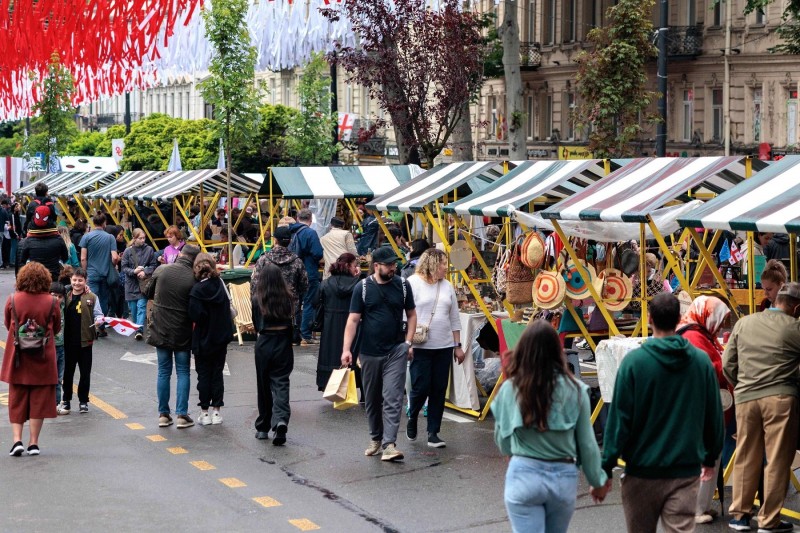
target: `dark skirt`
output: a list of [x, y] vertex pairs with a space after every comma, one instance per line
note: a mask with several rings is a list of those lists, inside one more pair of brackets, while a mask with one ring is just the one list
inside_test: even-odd
[[8, 406], [10, 422], [22, 424], [32, 419], [57, 418], [56, 406], [56, 394], [54, 385], [25, 385], [9, 384], [9, 402]]

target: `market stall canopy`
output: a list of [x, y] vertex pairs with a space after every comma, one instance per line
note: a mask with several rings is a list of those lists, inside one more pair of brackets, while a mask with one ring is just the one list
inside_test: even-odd
[[79, 179], [54, 186], [49, 188], [49, 195], [56, 197], [69, 197], [73, 196], [77, 193], [94, 190], [98, 188], [106, 186], [113, 182], [117, 176], [117, 172], [87, 172]]
[[788, 233], [800, 233], [800, 156], [791, 155], [771, 164], [756, 175], [678, 219], [680, 226], [723, 230], [733, 230]]
[[410, 182], [400, 186], [380, 197], [375, 199], [368, 203], [368, 207], [380, 211], [419, 212], [423, 211], [424, 207], [439, 198], [455, 190], [463, 197], [483, 189], [498, 178], [503, 175], [503, 164], [499, 162], [464, 162], [438, 165], [432, 169], [419, 175]]
[[64, 171], [79, 172], [95, 172], [99, 171], [110, 172], [118, 172], [119, 169], [116, 160], [112, 157], [76, 156], [60, 156], [59, 161], [61, 167]]
[[[636, 160], [614, 172], [605, 178], [555, 205], [540, 212], [545, 219], [635, 222], [647, 222], [647, 215], [675, 200], [689, 200], [692, 195], [703, 193], [719, 194], [730, 189], [745, 179], [745, 158], [739, 156], [726, 157], [672, 158], [648, 158]], [[752, 159], [753, 172], [766, 167], [766, 163]]]
[[[226, 195], [226, 171], [221, 169], [198, 170], [167, 172], [155, 180], [135, 190], [128, 195], [130, 199], [137, 200], [169, 201], [182, 194], [198, 194], [202, 185], [204, 194], [212, 194], [219, 192]], [[231, 195], [240, 196], [258, 192], [263, 184], [256, 178], [231, 174]]]
[[[278, 189], [285, 199], [326, 199], [359, 198], [371, 199], [386, 193], [396, 188], [424, 172], [418, 165], [392, 165], [390, 166], [343, 166], [321, 167], [273, 167], [272, 172], [274, 180], [272, 194], [276, 193], [274, 185], [278, 184]], [[264, 180], [259, 194], [265, 195], [270, 193], [268, 181]]]
[[98, 190], [85, 193], [83, 196], [88, 199], [97, 199], [102, 198], [108, 200], [124, 197], [131, 192], [154, 180], [166, 172], [163, 171], [130, 171], [122, 174], [112, 183]]
[[37, 184], [42, 183], [46, 184], [49, 191], [59, 186], [62, 186], [66, 183], [71, 183], [80, 180], [87, 175], [92, 173], [82, 172], [61, 172], [48, 174], [25, 186], [17, 190], [15, 194], [19, 196], [25, 196], [23, 195], [33, 196], [35, 193], [35, 188]]
[[[509, 206], [520, 208], [541, 197], [548, 203], [556, 203], [582, 190], [606, 176], [603, 159], [586, 160], [536, 161], [522, 162], [507, 174], [499, 178], [484, 189], [456, 202], [452, 202], [444, 207], [444, 211], [462, 215], [509, 216]], [[612, 169], [618, 168], [619, 164], [612, 162]]]

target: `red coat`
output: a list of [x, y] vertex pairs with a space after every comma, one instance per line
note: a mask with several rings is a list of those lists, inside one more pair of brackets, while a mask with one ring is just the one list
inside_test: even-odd
[[61, 330], [61, 312], [57, 302], [51, 316], [50, 313], [53, 297], [49, 293], [33, 294], [22, 292], [13, 292], [15, 310], [20, 323], [24, 323], [30, 318], [34, 319], [38, 324], [47, 328], [47, 341], [44, 358], [33, 357], [21, 355], [19, 359], [19, 366], [15, 368], [15, 352], [13, 331], [18, 327], [13, 323], [11, 309], [11, 296], [7, 301], [5, 307], [5, 323], [8, 333], [2, 365], [0, 369], [0, 380], [9, 383], [19, 385], [56, 385], [58, 381], [54, 334]]
[[[722, 368], [722, 361], [720, 352], [711, 340], [707, 336], [704, 332], [694, 328], [688, 328], [681, 333], [682, 337], [686, 338], [689, 343], [701, 350], [707, 353], [714, 368], [721, 388], [727, 389], [733, 395], [733, 388], [724, 376]], [[724, 414], [726, 426], [733, 421], [733, 409], [728, 409]]]

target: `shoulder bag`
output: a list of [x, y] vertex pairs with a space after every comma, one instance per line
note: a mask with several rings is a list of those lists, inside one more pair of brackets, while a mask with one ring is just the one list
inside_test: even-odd
[[224, 281], [220, 279], [224, 290], [229, 300], [231, 319], [235, 319], [238, 314], [237, 310], [234, 306], [232, 296], [229, 290]]
[[438, 280], [435, 300], [433, 306], [430, 318], [427, 325], [418, 324], [415, 329], [414, 335], [412, 339], [412, 344], [421, 344], [427, 342], [429, 334], [429, 331], [438, 303], [441, 285], [441, 281]]
[[315, 311], [314, 319], [311, 326], [311, 330], [314, 332], [322, 332], [324, 326], [325, 308], [324, 291], [321, 285], [318, 290], [320, 291], [320, 302]]
[[11, 301], [11, 309], [14, 326], [13, 330], [15, 350], [15, 367], [19, 367], [19, 358], [20, 354], [36, 357], [44, 357], [46, 347], [48, 340], [48, 325], [54, 313], [56, 302], [56, 298], [52, 297], [51, 309], [48, 315], [47, 323], [43, 326], [39, 325], [34, 319], [28, 319], [25, 324], [21, 325], [16, 313], [14, 299], [12, 294]]
[[[149, 287], [152, 282], [152, 274], [148, 275], [146, 274], [144, 278], [137, 278], [138, 283], [140, 291], [144, 296], [146, 294]], [[132, 252], [136, 266], [144, 266], [139, 264], [138, 252], [137, 252], [135, 247], [131, 247]]]

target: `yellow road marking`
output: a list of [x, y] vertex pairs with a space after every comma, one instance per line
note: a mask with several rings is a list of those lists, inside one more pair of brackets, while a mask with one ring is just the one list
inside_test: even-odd
[[188, 453], [188, 451], [182, 447], [171, 447], [166, 450], [173, 454], [184, 454]]
[[259, 497], [253, 498], [254, 501], [267, 508], [272, 507], [281, 506], [281, 503], [272, 498], [267, 496], [262, 496], [264, 497]]
[[166, 438], [161, 435], [148, 435], [146, 438], [154, 442], [162, 442], [167, 440]]
[[0, 405], [4, 405], [7, 406], [9, 402], [9, 394], [7, 393], [0, 393]]
[[293, 519], [288, 521], [288, 522], [302, 531], [306, 531], [317, 530], [321, 529], [320, 526], [311, 521], [307, 519], [303, 518], [304, 519]]
[[125, 425], [130, 429], [133, 430], [141, 430], [146, 428], [142, 425], [143, 424], [138, 423], [129, 423]]
[[247, 485], [243, 482], [236, 478], [220, 478], [219, 481], [225, 485], [230, 488], [237, 488], [246, 487]]
[[217, 468], [213, 465], [205, 461], [191, 461], [190, 464], [202, 471], [203, 471], [213, 470]]
[[[128, 416], [114, 407], [91, 394], [89, 396], [89, 400], [93, 405], [113, 418], [118, 420], [128, 418]], [[77, 385], [73, 385], [73, 391], [77, 394]]]

